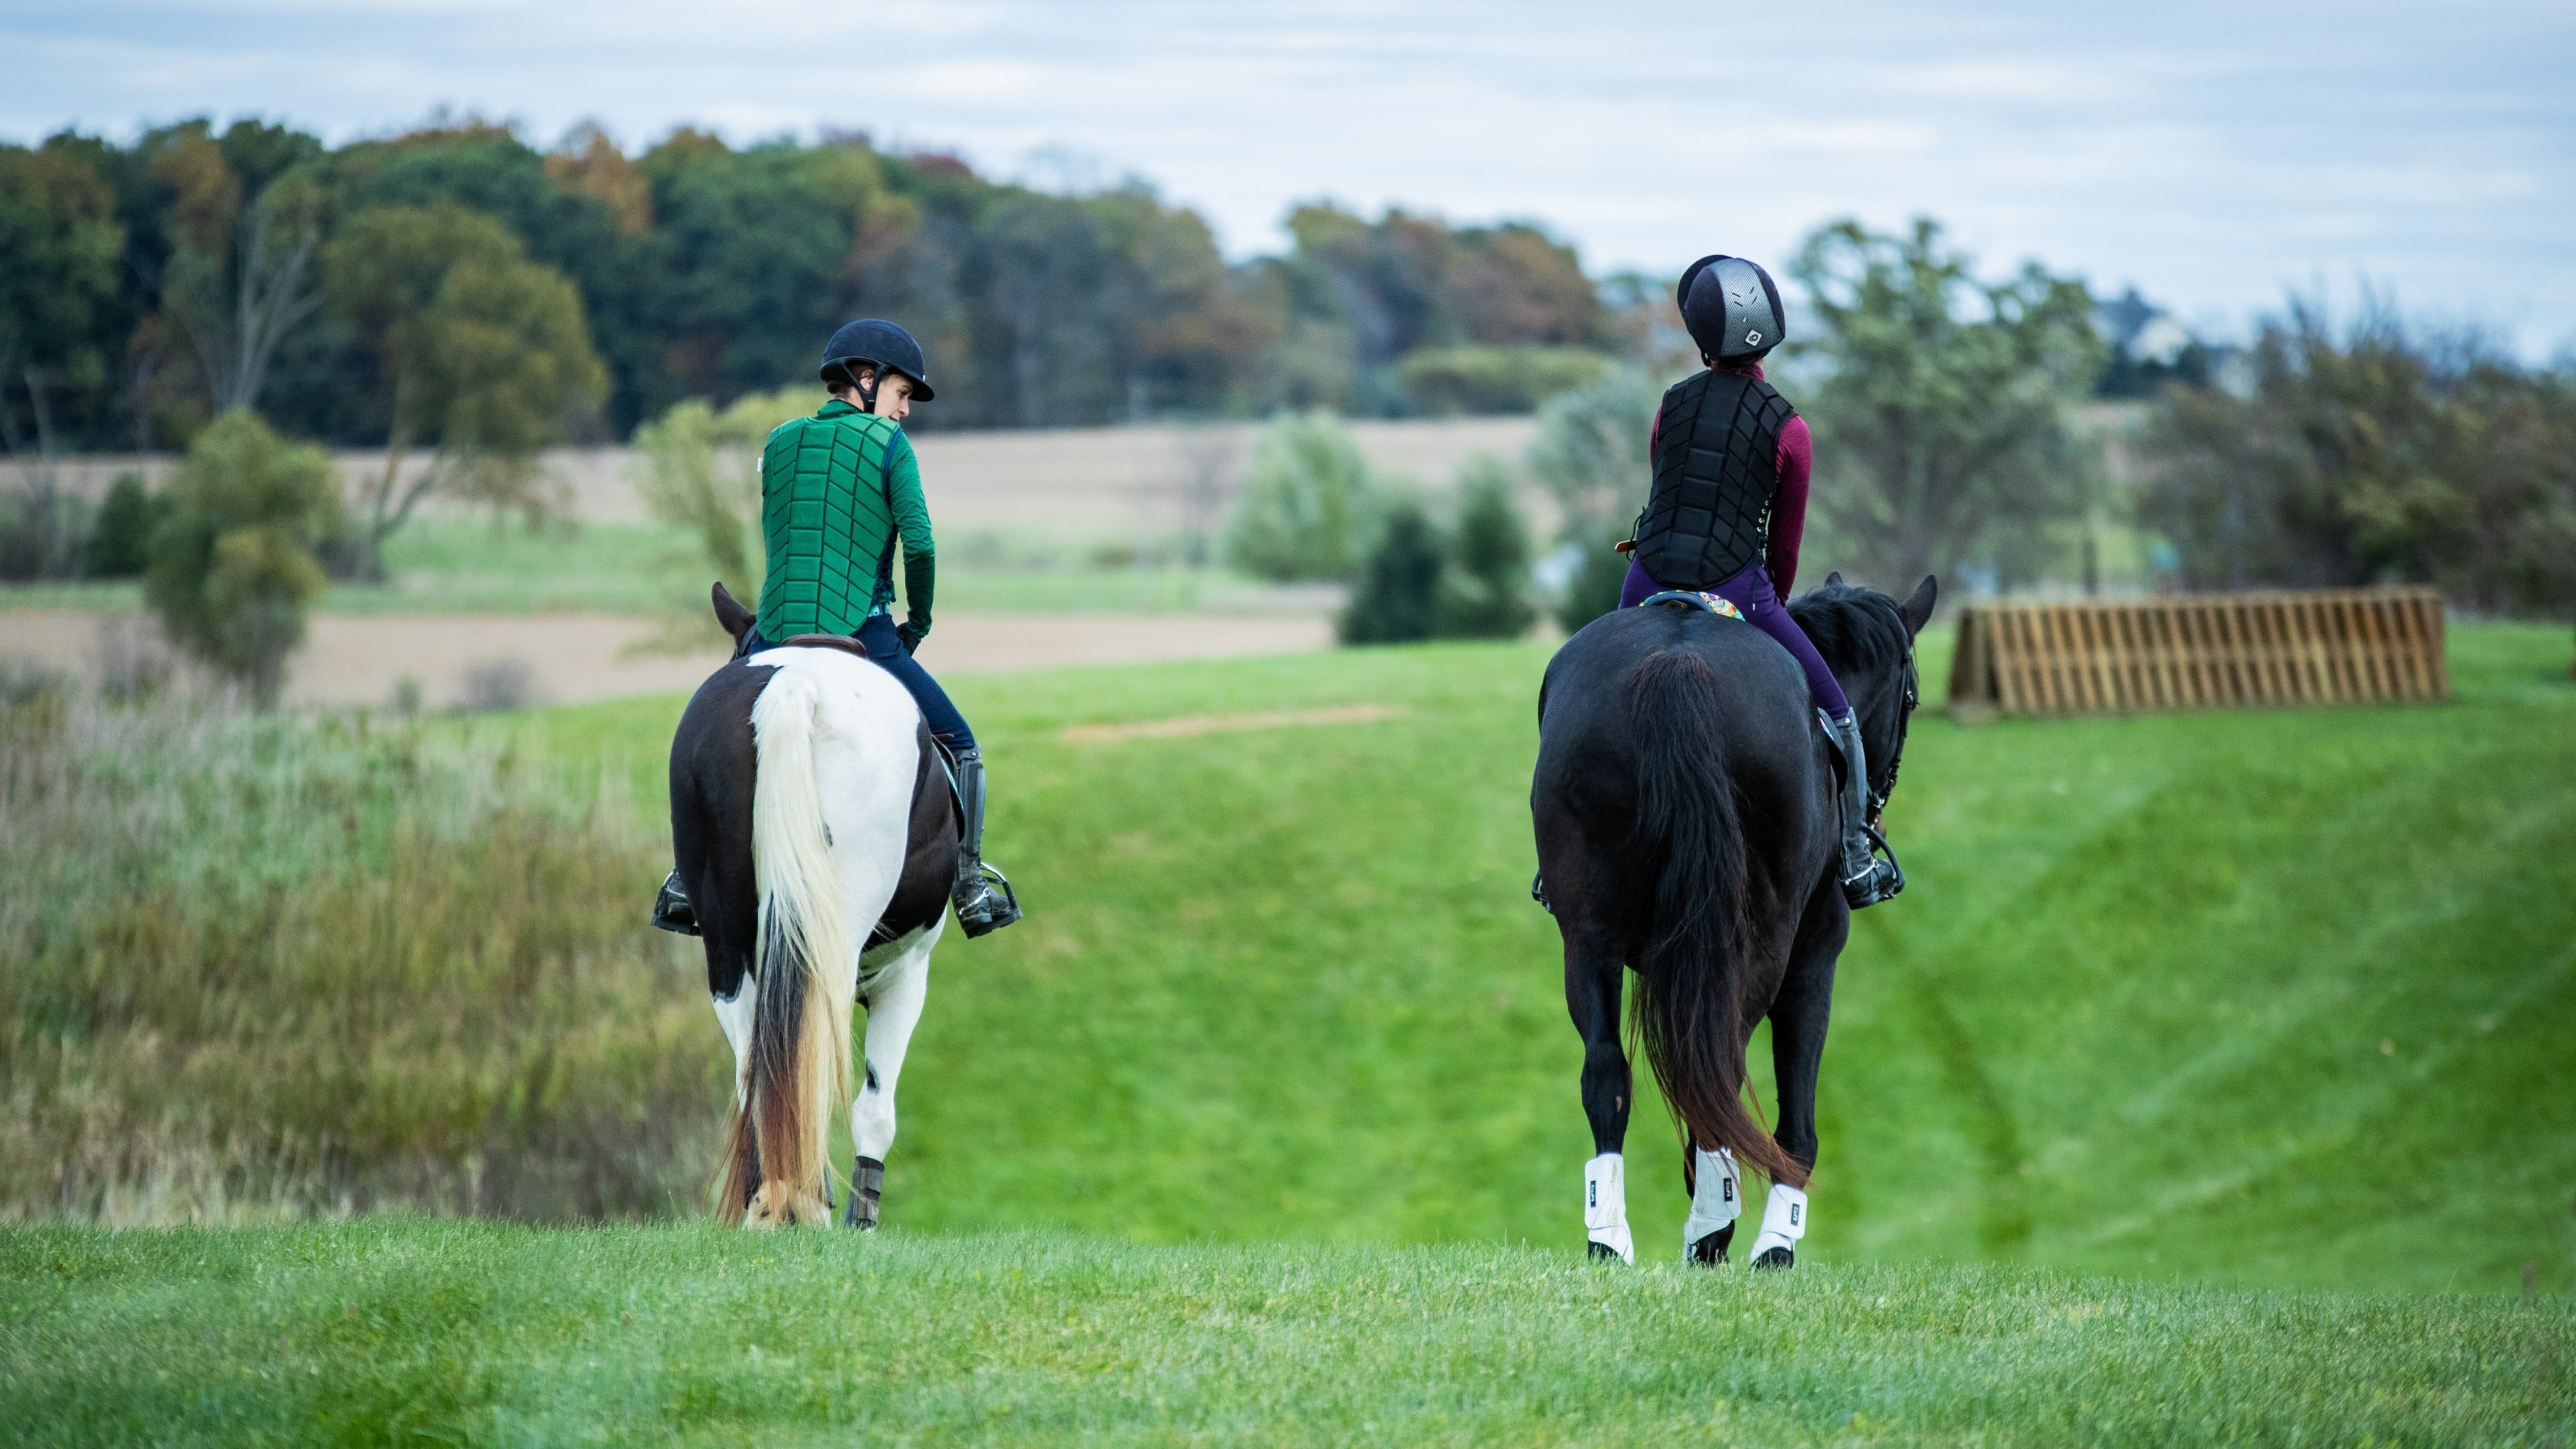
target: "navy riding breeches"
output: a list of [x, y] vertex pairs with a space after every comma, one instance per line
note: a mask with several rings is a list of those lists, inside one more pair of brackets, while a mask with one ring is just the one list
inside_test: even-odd
[[[967, 722], [934, 678], [903, 648], [894, 622], [889, 615], [878, 614], [868, 617], [852, 637], [864, 647], [870, 659], [891, 673], [915, 699], [931, 731], [954, 755], [978, 748]], [[774, 646], [755, 627], [745, 634], [742, 651], [745, 656]]]

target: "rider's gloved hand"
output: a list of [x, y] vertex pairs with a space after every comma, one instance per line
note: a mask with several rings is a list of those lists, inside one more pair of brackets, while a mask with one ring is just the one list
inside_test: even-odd
[[908, 657], [916, 653], [923, 636], [922, 632], [915, 629], [909, 621], [896, 625], [897, 636], [905, 653]]

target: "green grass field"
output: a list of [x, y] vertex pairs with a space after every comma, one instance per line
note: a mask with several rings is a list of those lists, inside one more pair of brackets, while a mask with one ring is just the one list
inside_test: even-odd
[[[1808, 1256], [1824, 1262], [1981, 1260], [2227, 1283], [2378, 1289], [2510, 1289], [2528, 1262], [2564, 1293], [2576, 1263], [2576, 700], [2558, 631], [2492, 625], [2454, 631], [2460, 699], [2444, 706], [2010, 723], [1970, 731], [1925, 713], [1890, 817], [1914, 883], [1904, 899], [1862, 916], [1838, 980]], [[889, 1215], [925, 1231], [1060, 1226], [1148, 1241], [1311, 1239], [1575, 1243], [1576, 1168], [1587, 1150], [1552, 923], [1526, 898], [1531, 703], [1545, 648], [1460, 646], [960, 682], [995, 769], [994, 853], [1021, 881], [1030, 921], [988, 941], [945, 945], [903, 1092], [903, 1137], [890, 1163]], [[652, 791], [677, 700], [563, 709], [525, 722], [560, 760], [611, 763]], [[1108, 743], [1068, 743], [1066, 725], [1361, 703], [1405, 711], [1382, 722]], [[1645, 1252], [1676, 1251], [1683, 1200], [1666, 1118], [1650, 1103], [1631, 1126], [1631, 1207]], [[1939, 699], [1947, 642], [1933, 639], [1927, 693]]]
[[0, 1434], [19, 1444], [442, 1442], [1309, 1444], [2545, 1444], [2576, 1435], [2576, 1338], [2564, 1300], [2252, 1292], [2081, 1279], [2028, 1269], [1836, 1266], [1769, 1275], [1657, 1265], [1605, 1272], [1566, 1253], [1497, 1246], [1142, 1247], [1059, 1235], [743, 1235], [702, 1228], [558, 1230], [386, 1221], [342, 1227], [217, 1233], [23, 1229], [0, 1235]]
[[[639, 1438], [1184, 1441], [2565, 1443], [2576, 1431], [2576, 698], [2561, 630], [2476, 625], [2452, 633], [2458, 700], [2437, 706], [1958, 726], [1923, 715], [1890, 819], [1914, 884], [1861, 921], [1839, 977], [1810, 1235], [1789, 1278], [1681, 1272], [1679, 1158], [1660, 1110], [1644, 1103], [1628, 1144], [1641, 1267], [1600, 1272], [1580, 1260], [1579, 1165], [1588, 1151], [1551, 923], [1526, 897], [1536, 646], [1456, 646], [958, 681], [995, 768], [993, 852], [1020, 881], [1031, 919], [987, 941], [944, 945], [905, 1080], [882, 1237], [747, 1237], [685, 1227], [524, 1230], [399, 1219], [230, 1233], [27, 1225], [0, 1232], [0, 1425], [31, 1441]], [[328, 1064], [358, 1107], [295, 1099], [312, 1139], [434, 1181], [515, 1182], [534, 1211], [581, 1198], [565, 1164], [623, 1173], [613, 1210], [690, 1212], [727, 1067], [685, 944], [641, 929], [659, 851], [614, 818], [654, 810], [676, 698], [445, 723], [367, 745], [297, 746], [356, 784], [293, 784], [281, 743], [212, 789], [245, 868], [303, 799], [351, 800], [348, 858], [320, 907], [280, 887], [168, 891], [140, 823], [115, 848], [149, 913], [100, 895], [110, 927], [36, 912], [67, 984], [17, 983], [10, 1091], [74, 1133], [132, 1076], [197, 1062], [189, 1033], [225, 1043], [227, 1097], [184, 1074], [124, 1101], [283, 1102], [271, 1040]], [[1373, 721], [1085, 743], [1068, 726], [1374, 705]], [[357, 994], [345, 1028], [317, 1006], [307, 1030], [261, 1025], [234, 989], [282, 972], [265, 1004]], [[162, 951], [147, 998], [122, 992], [117, 951], [203, 939], [226, 951], [219, 974]], [[342, 908], [374, 939], [420, 931], [395, 975], [331, 943]], [[405, 826], [399, 782], [453, 780], [479, 804]], [[623, 805], [575, 831], [512, 801], [532, 787]], [[73, 1098], [26, 1074], [34, 1043], [95, 1074]], [[524, 874], [496, 955], [473, 901]], [[543, 979], [524, 1016], [452, 997]], [[1946, 641], [1930, 640], [1926, 694], [1940, 698]], [[438, 841], [490, 837], [450, 871]], [[74, 1050], [113, 1025], [115, 1053]]]

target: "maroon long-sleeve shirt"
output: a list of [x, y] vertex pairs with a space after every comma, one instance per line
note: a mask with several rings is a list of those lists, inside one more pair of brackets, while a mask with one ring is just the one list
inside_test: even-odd
[[[1793, 416], [1782, 429], [1775, 456], [1776, 489], [1768, 517], [1765, 567], [1777, 595], [1784, 600], [1790, 596], [1794, 583], [1812, 472], [1813, 443], [1804, 417]], [[1760, 379], [1765, 375], [1759, 365], [1736, 366], [1713, 364], [1713, 370]], [[1651, 459], [1660, 430], [1660, 408], [1650, 431], [1649, 454]]]

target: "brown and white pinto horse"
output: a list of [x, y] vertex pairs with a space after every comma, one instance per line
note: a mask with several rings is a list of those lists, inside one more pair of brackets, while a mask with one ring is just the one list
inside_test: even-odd
[[[840, 641], [819, 638], [735, 657], [705, 681], [687, 707], [671, 747], [670, 804], [677, 873], [699, 918], [715, 1012], [737, 1058], [737, 1102], [716, 1192], [719, 1217], [758, 1226], [831, 1223], [827, 1136], [833, 1115], [848, 1100], [856, 1157], [843, 1224], [871, 1230], [877, 1223], [885, 1157], [896, 1134], [895, 1086], [925, 997], [930, 956], [943, 928], [959, 838], [952, 793], [920, 711], [899, 681]], [[719, 584], [713, 592], [717, 616], [739, 642], [753, 619]], [[867, 1007], [865, 1049], [854, 1094], [849, 1050], [855, 1009]]]

